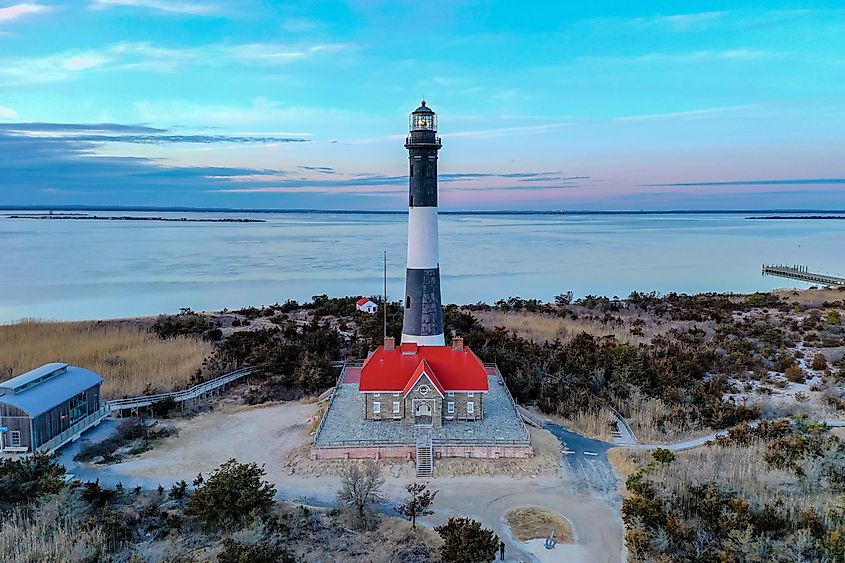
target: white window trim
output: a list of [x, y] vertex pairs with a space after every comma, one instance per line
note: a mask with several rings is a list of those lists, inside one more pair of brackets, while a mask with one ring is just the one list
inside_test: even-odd
[[377, 392], [372, 394], [374, 395], [372, 396], [376, 397], [380, 397], [380, 393]]
[[401, 393], [397, 392], [395, 393], [393, 393], [393, 397], [401, 397]]
[[399, 414], [401, 409], [400, 402], [398, 401], [394, 401], [392, 406], [393, 410], [393, 414]]
[[471, 398], [474, 397], [475, 392], [468, 392], [467, 395], [467, 397]]
[[17, 430], [12, 430], [14, 431], [10, 431], [10, 447], [21, 447], [21, 431]]
[[451, 401], [450, 401], [448, 402], [447, 403], [447, 414], [454, 414], [455, 410], [455, 402]]
[[376, 401], [377, 402], [373, 402], [373, 414], [381, 414], [380, 411], [380, 402]]
[[472, 401], [468, 401], [467, 404], [467, 414], [474, 414], [474, 402]]
[[455, 392], [453, 391], [448, 391], [446, 396], [453, 397], [455, 396]]
[[424, 396], [428, 395], [429, 391], [429, 386], [425, 384], [422, 384], [418, 389], [419, 393]]

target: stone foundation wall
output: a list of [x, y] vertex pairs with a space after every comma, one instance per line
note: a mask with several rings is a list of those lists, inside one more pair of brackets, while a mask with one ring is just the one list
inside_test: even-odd
[[[312, 448], [310, 454], [311, 460], [336, 459], [372, 459], [376, 460], [384, 458], [414, 459], [416, 451], [415, 446], [407, 446], [371, 447], [357, 446], [345, 448]], [[433, 446], [435, 458], [480, 458], [487, 459], [510, 458], [530, 458], [534, 456], [534, 449], [530, 446]]]

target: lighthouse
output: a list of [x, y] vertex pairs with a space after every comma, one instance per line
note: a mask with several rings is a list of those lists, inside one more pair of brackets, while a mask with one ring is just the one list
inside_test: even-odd
[[420, 346], [445, 346], [441, 297], [438, 240], [438, 211], [437, 160], [442, 141], [437, 135], [436, 114], [422, 101], [420, 106], [410, 114], [408, 135], [405, 145], [409, 152], [409, 194], [408, 245], [402, 343], [415, 343]]

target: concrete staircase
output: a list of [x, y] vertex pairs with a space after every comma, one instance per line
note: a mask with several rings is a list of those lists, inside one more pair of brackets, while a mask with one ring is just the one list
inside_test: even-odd
[[431, 478], [433, 475], [433, 461], [434, 463], [432, 441], [430, 437], [425, 438], [417, 438], [416, 443], [416, 476], [422, 478]]

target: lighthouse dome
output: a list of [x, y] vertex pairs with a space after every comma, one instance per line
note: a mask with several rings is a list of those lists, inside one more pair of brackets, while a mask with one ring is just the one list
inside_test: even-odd
[[416, 109], [413, 113], [417, 113], [417, 114], [421, 113], [426, 114], [434, 114], [433, 110], [427, 106], [425, 101], [424, 100], [421, 102], [421, 106]]

